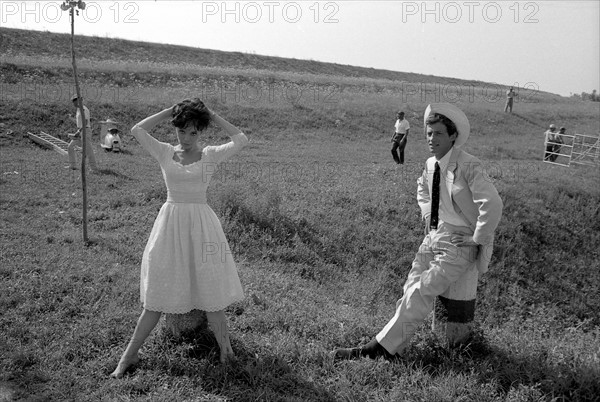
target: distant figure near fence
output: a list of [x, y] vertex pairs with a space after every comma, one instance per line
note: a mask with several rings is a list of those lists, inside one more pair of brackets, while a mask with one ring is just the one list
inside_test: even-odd
[[543, 162], [567, 167], [574, 165], [600, 166], [600, 136], [596, 136], [581, 134], [567, 134], [565, 128], [561, 127], [557, 133], [554, 128], [547, 130], [544, 134], [544, 139]]
[[[445, 299], [441, 302], [449, 309], [459, 304], [463, 310], [459, 315], [461, 321], [473, 318], [475, 301], [462, 299], [454, 300], [445, 296], [453, 286], [467, 278], [467, 282], [478, 274], [487, 272], [493, 245], [494, 233], [501, 217], [503, 204], [498, 192], [483, 170], [481, 161], [460, 149], [470, 135], [470, 124], [464, 113], [451, 103], [429, 104], [424, 115], [424, 123], [429, 150], [434, 155], [426, 161], [426, 167], [418, 182], [417, 198], [425, 225], [425, 237], [418, 250], [403, 288], [404, 294], [397, 302], [395, 315], [375, 337], [363, 347], [334, 350], [335, 359], [351, 359], [363, 357], [375, 358], [380, 357], [391, 358], [405, 350], [415, 332], [432, 310], [436, 299]], [[466, 340], [463, 336], [457, 343]]]
[[561, 134], [565, 134], [565, 128], [561, 126], [560, 132], [556, 133], [556, 126], [553, 124], [551, 124], [544, 134], [545, 134], [545, 146], [546, 150], [544, 160], [547, 160], [553, 162], [558, 158], [561, 147], [564, 142]]
[[560, 153], [562, 146], [565, 142], [566, 129], [565, 127], [561, 127], [558, 134], [556, 139], [557, 143], [554, 148], [554, 154], [555, 152], [554, 159], [551, 161], [555, 161]]
[[508, 91], [506, 93], [506, 102], [504, 110], [504, 112], [507, 112], [512, 113], [513, 105], [513, 98], [517, 96], [518, 95], [514, 92], [513, 87], [510, 87]]

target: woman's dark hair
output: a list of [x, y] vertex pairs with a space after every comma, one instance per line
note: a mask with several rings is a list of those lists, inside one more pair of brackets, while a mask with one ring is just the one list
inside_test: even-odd
[[458, 131], [456, 126], [453, 121], [448, 118], [444, 115], [437, 113], [432, 113], [427, 117], [426, 121], [426, 125], [431, 125], [440, 122], [445, 125], [449, 136], [451, 136], [456, 133], [458, 137]]
[[199, 131], [204, 130], [210, 124], [210, 113], [202, 101], [198, 98], [194, 98], [192, 99], [186, 99], [176, 104], [172, 109], [172, 117], [171, 124], [177, 128], [183, 129], [192, 124]]

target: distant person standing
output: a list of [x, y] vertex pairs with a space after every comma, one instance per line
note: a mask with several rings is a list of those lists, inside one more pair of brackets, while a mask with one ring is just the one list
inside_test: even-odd
[[405, 114], [402, 110], [397, 113], [397, 119], [395, 125], [395, 129], [394, 134], [392, 138], [392, 143], [393, 143], [391, 151], [393, 157], [396, 164], [404, 164], [404, 151], [407, 141], [408, 133], [409, 135], [410, 126], [408, 121], [404, 119]]
[[[550, 124], [549, 129], [545, 131], [545, 153], [544, 160], [554, 162], [557, 158], [563, 142], [561, 134], [556, 132], [556, 127], [554, 124]], [[561, 129], [563, 134], [566, 132], [563, 126]]]
[[513, 103], [513, 98], [518, 95], [514, 92], [513, 86], [512, 88], [511, 86], [508, 91], [506, 93], [506, 98], [507, 96], [505, 107], [503, 112], [507, 112], [512, 113]]
[[566, 132], [566, 128], [562, 126], [559, 130], [558, 134], [553, 135], [553, 142], [552, 153], [550, 156], [550, 161], [555, 162], [558, 157], [563, 144], [564, 144], [564, 140], [563, 136]]
[[73, 105], [76, 109], [75, 121], [78, 129], [75, 133], [67, 135], [72, 139], [68, 146], [69, 167], [74, 170], [77, 169], [76, 162], [76, 153], [75, 146], [83, 147], [83, 143], [81, 134], [85, 123], [86, 130], [86, 156], [90, 165], [90, 168], [94, 171], [98, 169], [92, 143], [92, 132], [89, 109], [83, 104], [84, 117], [82, 118], [78, 104], [78, 98], [76, 94], [71, 98]]
[[558, 136], [562, 145], [563, 144], [565, 143], [563, 136], [564, 135], [566, 135], [566, 129], [565, 127], [561, 127], [559, 130]]

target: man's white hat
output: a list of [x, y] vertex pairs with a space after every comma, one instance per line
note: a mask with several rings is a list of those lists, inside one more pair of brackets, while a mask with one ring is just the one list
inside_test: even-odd
[[426, 126], [426, 121], [430, 114], [435, 113], [443, 115], [452, 121], [456, 126], [458, 134], [453, 147], [460, 147], [465, 144], [470, 134], [470, 125], [467, 116], [456, 105], [449, 103], [433, 103], [428, 106], [424, 114], [424, 126]]

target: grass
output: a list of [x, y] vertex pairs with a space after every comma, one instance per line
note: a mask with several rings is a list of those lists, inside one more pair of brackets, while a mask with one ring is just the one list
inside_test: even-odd
[[[66, 158], [31, 144], [24, 134], [44, 130], [57, 135], [72, 131], [68, 101], [9, 93], [0, 107], [0, 239], [0, 400], [44, 400], [363, 401], [529, 401], [596, 400], [600, 392], [599, 256], [600, 242], [598, 168], [553, 166], [541, 163], [543, 131], [548, 120], [566, 125], [571, 132], [598, 133], [598, 106], [540, 93], [538, 102], [516, 104], [516, 115], [504, 115], [500, 104], [478, 99], [461, 103], [474, 126], [467, 150], [482, 158], [506, 205], [490, 272], [480, 279], [476, 315], [478, 328], [471, 344], [450, 350], [429, 329], [429, 321], [419, 330], [406, 354], [397, 363], [365, 360], [333, 364], [328, 355], [335, 347], [365, 343], [389, 320], [422, 234], [415, 184], [428, 153], [420, 137], [420, 114], [429, 100], [413, 94], [404, 104], [413, 128], [403, 169], [393, 167], [389, 153], [389, 129], [401, 98], [395, 83], [372, 74], [375, 85], [361, 85], [356, 77], [331, 76], [330, 81], [340, 83], [338, 101], [326, 104], [308, 98], [298, 101], [249, 102], [236, 98], [209, 97], [209, 103], [248, 133], [253, 142], [217, 173], [209, 191], [209, 203], [219, 215], [236, 258], [247, 298], [227, 309], [237, 363], [227, 366], [219, 365], [214, 340], [205, 333], [179, 341], [170, 338], [161, 323], [142, 350], [142, 362], [135, 372], [116, 382], [108, 379], [139, 315], [138, 290], [140, 258], [152, 224], [167, 194], [156, 163], [127, 135], [123, 139], [127, 151], [119, 155], [96, 151], [103, 171], [89, 176], [89, 245], [82, 246], [79, 174], [64, 168]], [[94, 100], [89, 107], [96, 118], [114, 117], [128, 127], [164, 105], [195, 80], [207, 80], [186, 70], [153, 86], [150, 75], [141, 84], [98, 65], [98, 71], [86, 70], [84, 82], [89, 87], [101, 81], [104, 87], [140, 87], [141, 99]], [[43, 60], [36, 67], [33, 53], [12, 51], [12, 64], [1, 64], [2, 81], [25, 79], [37, 88], [69, 86], [68, 72], [50, 76]], [[303, 82], [292, 70], [273, 77], [274, 85], [308, 88], [333, 66], [314, 64]], [[37, 41], [59, 39], [33, 34], [19, 36], [23, 50]], [[163, 125], [154, 134], [172, 142], [171, 130]], [[127, 48], [128, 42], [95, 39], [100, 44]], [[211, 129], [206, 139], [210, 143], [222, 142], [222, 134]], [[151, 74], [162, 77], [170, 74], [168, 66]], [[254, 83], [259, 75], [251, 70], [246, 79]], [[141, 63], [138, 77], [144, 77], [146, 65]], [[228, 68], [215, 57], [215, 68]], [[162, 58], [169, 47], [159, 46]], [[226, 77], [223, 86], [236, 82]]]

